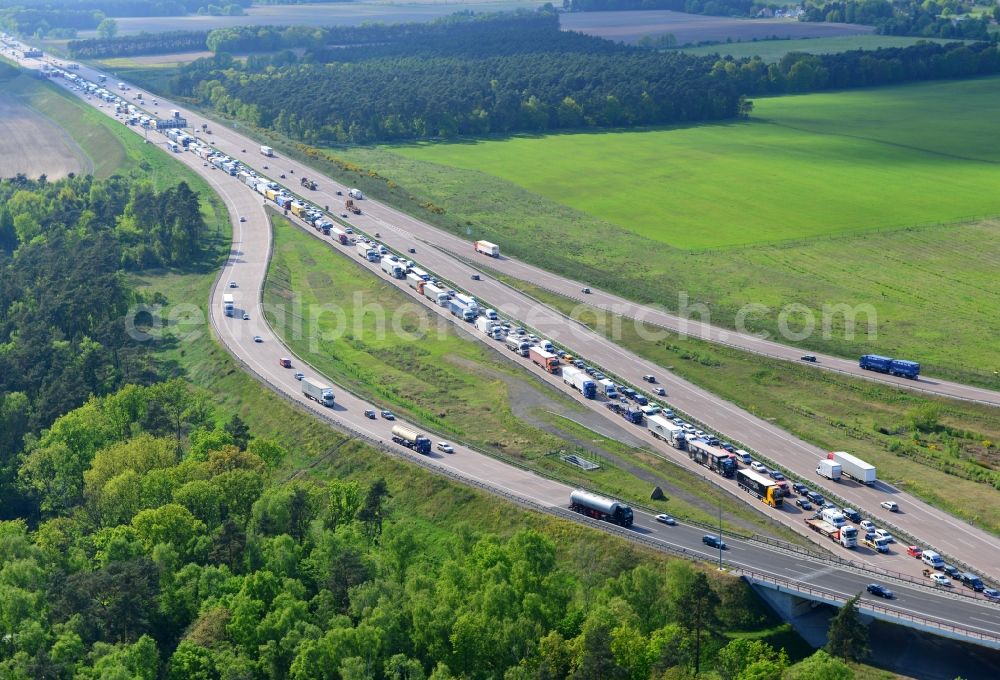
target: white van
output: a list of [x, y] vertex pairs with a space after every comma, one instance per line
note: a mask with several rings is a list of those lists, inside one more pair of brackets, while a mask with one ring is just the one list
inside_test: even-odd
[[921, 558], [924, 563], [936, 569], [942, 569], [944, 565], [944, 562], [940, 555], [934, 551], [928, 550], [924, 550]]

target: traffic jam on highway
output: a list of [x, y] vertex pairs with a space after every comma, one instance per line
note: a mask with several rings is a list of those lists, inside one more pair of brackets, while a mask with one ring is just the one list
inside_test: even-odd
[[[141, 109], [98, 83], [89, 82], [63, 69], [49, 69], [49, 77], [62, 78], [67, 85], [113, 106], [116, 114], [125, 124], [161, 132], [167, 139], [166, 148], [176, 153], [189, 152], [201, 159], [203, 168], [224, 172], [319, 236], [326, 236], [346, 255], [354, 254], [373, 271], [379, 271], [440, 314], [450, 315], [456, 323], [469, 323], [486, 343], [491, 340], [521, 359], [522, 365], [548, 377], [560, 378], [562, 387], [580, 399], [603, 402], [608, 412], [641, 429], [674, 452], [718, 475], [717, 484], [725, 480], [772, 510], [802, 512], [805, 527], [844, 549], [866, 548], [872, 557], [895, 554], [920, 560], [928, 583], [947, 589], [955, 582], [993, 602], [1000, 601], [1000, 592], [985, 585], [981, 577], [948, 564], [935, 552], [912, 544], [897, 552], [892, 546], [898, 544], [889, 526], [878, 527], [872, 514], [833, 501], [800, 481], [786, 480], [786, 472], [668, 407], [666, 393], [654, 375], [643, 375], [643, 385], [631, 385], [539, 335], [513, 318], [506, 318], [455, 284], [438, 278], [409, 257], [416, 252], [398, 253], [378, 241], [379, 234], [363, 235], [348, 220], [362, 213], [363, 193], [349, 188], [336, 211], [313, 204], [279, 182], [222, 153], [194, 133], [183, 132], [188, 123], [175, 111], [163, 119], [144, 114]], [[834, 451], [815, 463], [817, 477], [837, 484], [844, 477], [869, 487], [877, 482], [875, 467], [847, 452]], [[577, 489], [570, 496], [568, 509], [627, 528], [633, 525], [633, 510], [621, 502]], [[392, 442], [420, 454], [455, 451], [447, 441], [434, 442], [423, 433], [402, 423], [392, 426]], [[296, 371], [303, 395], [329, 408], [336, 403], [333, 385]], [[246, 313], [238, 314], [234, 292], [222, 295], [222, 313], [235, 321], [250, 319]], [[470, 243], [470, 251], [485, 257], [500, 257], [500, 245], [485, 241]], [[372, 406], [364, 411], [366, 418], [396, 420], [390, 411]], [[721, 551], [727, 547], [721, 535], [704, 535], [703, 544]], [[875, 597], [893, 597], [892, 591], [878, 584], [870, 584], [867, 591]], [[887, 514], [900, 511], [895, 501], [872, 497]], [[275, 157], [272, 147], [260, 146], [259, 155], [271, 164]], [[317, 190], [316, 180], [299, 177], [299, 189]], [[662, 514], [655, 519], [668, 526], [676, 523], [671, 517]], [[281, 367], [292, 369], [291, 359], [281, 358]], [[122, 93], [129, 88], [123, 83], [117, 83]]]

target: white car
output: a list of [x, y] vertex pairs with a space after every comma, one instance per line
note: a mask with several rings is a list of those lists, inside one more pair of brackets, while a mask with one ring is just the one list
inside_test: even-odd
[[876, 532], [876, 527], [872, 521], [866, 519], [861, 521], [859, 525], [864, 531], [869, 532]]
[[935, 572], [930, 575], [931, 580], [935, 582], [935, 584], [943, 586], [951, 586], [951, 579], [943, 574]]
[[897, 504], [893, 501], [884, 501], [880, 503], [881, 507], [892, 512], [898, 512], [899, 508]]
[[768, 471], [765, 465], [757, 461], [755, 461], [750, 464], [751, 470], [758, 472], [767, 473]]
[[665, 514], [659, 514], [654, 517], [657, 521], [671, 526], [676, 525], [676, 520], [672, 516]]
[[449, 443], [445, 442], [438, 442], [436, 448], [441, 451], [447, 453], [454, 453], [454, 449]]
[[895, 541], [893, 536], [887, 531], [883, 529], [877, 529], [874, 531], [876, 538], [881, 538], [885, 540], [889, 543], [894, 543]]

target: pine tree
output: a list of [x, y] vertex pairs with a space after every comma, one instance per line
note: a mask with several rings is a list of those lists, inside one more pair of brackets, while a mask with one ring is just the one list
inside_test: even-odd
[[850, 661], [858, 661], [867, 657], [870, 652], [870, 647], [867, 627], [860, 621], [857, 609], [857, 604], [860, 594], [849, 599], [836, 615], [831, 619], [826, 650], [833, 656]]

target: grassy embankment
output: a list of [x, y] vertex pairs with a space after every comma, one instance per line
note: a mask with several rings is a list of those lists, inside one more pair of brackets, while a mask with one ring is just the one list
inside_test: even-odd
[[[564, 135], [472, 143], [330, 150], [315, 163], [381, 198], [460, 235], [498, 241], [509, 254], [636, 299], [678, 308], [681, 294], [710, 306], [713, 323], [729, 326], [747, 303], [764, 304], [770, 311], [750, 314], [747, 326], [779, 337], [778, 312], [791, 302], [814, 310], [819, 328], [824, 304], [873, 305], [875, 318], [860, 314], [854, 339], [844, 332], [843, 316], [834, 316], [829, 336], [814, 332], [801, 346], [850, 357], [870, 350], [919, 360], [929, 374], [1000, 388], [1000, 346], [991, 340], [1000, 332], [1000, 320], [993, 311], [995, 268], [1000, 259], [1000, 221], [995, 219], [924, 226], [915, 225], [1000, 212], [993, 186], [1000, 177], [1000, 152], [980, 142], [989, 136], [989, 112], [1000, 106], [999, 78], [758, 100], [752, 122], [635, 132]], [[542, 226], [546, 247], [537, 247]]]
[[[894, 483], [921, 498], [995, 534], [1000, 534], [1000, 410], [989, 406], [925, 396], [782, 361], [772, 360], [653, 328], [644, 329], [629, 320], [620, 319], [518, 280], [501, 277], [508, 283], [609, 337], [620, 331], [617, 343], [763, 418], [772, 421], [801, 438], [831, 450], [848, 450], [877, 466], [880, 478]], [[649, 337], [663, 338], [651, 343]]]
[[775, 40], [765, 40], [747, 41], [679, 48], [679, 51], [699, 56], [718, 54], [724, 56], [732, 56], [738, 59], [758, 56], [767, 63], [777, 62], [789, 52], [802, 52], [812, 54], [832, 54], [855, 50], [877, 50], [883, 48], [905, 48], [921, 42], [929, 42], [944, 44], [954, 41], [903, 36], [894, 36], [869, 34], [820, 38]]
[[[713, 523], [721, 494], [713, 485], [645, 451], [623, 445], [577, 424], [593, 417], [557, 391], [479, 343], [465, 338], [447, 322], [439, 331], [435, 317], [394, 288], [280, 217], [274, 216], [274, 252], [263, 301], [277, 311], [269, 312], [269, 321], [295, 353], [332, 380], [439, 433], [444, 438], [457, 440], [573, 483], [582, 484], [690, 519]], [[728, 520], [743, 531], [758, 530], [796, 540], [801, 539], [723, 493]], [[602, 456], [600, 471], [585, 473], [559, 460], [562, 453], [572, 453], [590, 459]], [[279, 315], [334, 304], [343, 314], [327, 313], [314, 320], [303, 314], [298, 322], [278, 322]], [[418, 341], [392, 332], [394, 311], [409, 308], [399, 325], [411, 332], [426, 327]], [[647, 500], [654, 483], [662, 484], [669, 500], [662, 503]], [[387, 332], [381, 334], [378, 309], [385, 310]]]

